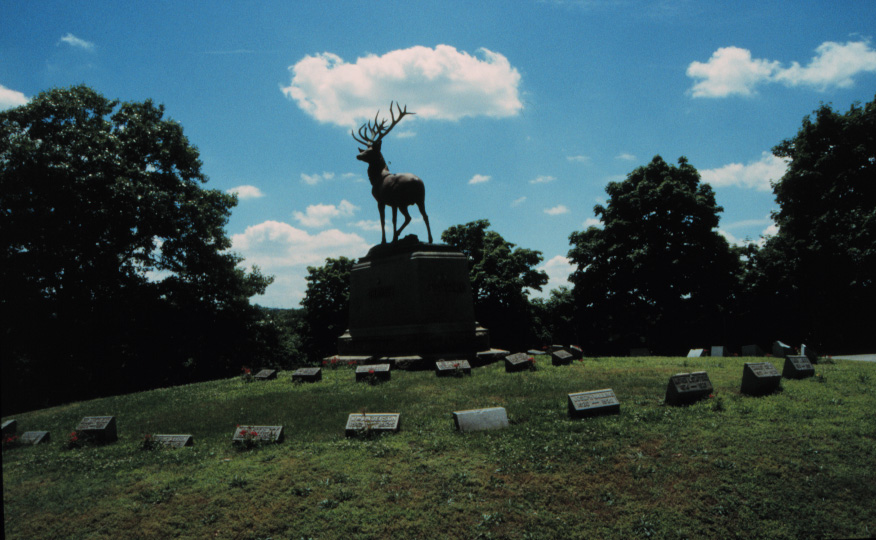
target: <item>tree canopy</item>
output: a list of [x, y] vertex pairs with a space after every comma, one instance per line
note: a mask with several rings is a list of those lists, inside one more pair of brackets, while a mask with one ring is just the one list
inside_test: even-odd
[[768, 306], [782, 309], [782, 317], [774, 323], [786, 341], [804, 342], [817, 347], [856, 349], [871, 343], [876, 317], [872, 316], [876, 298], [876, 99], [864, 106], [854, 105], [844, 114], [835, 111], [828, 105], [823, 105], [810, 117], [805, 118], [798, 133], [774, 147], [773, 154], [790, 160], [786, 174], [772, 186], [779, 209], [773, 216], [779, 229], [756, 255], [750, 280], [755, 310], [762, 312]]
[[490, 330], [491, 342], [501, 347], [524, 346], [534, 339], [530, 322], [531, 315], [527, 288], [538, 290], [549, 281], [546, 273], [535, 268], [544, 259], [539, 251], [518, 247], [507, 241], [498, 232], [487, 230], [491, 223], [487, 220], [478, 220], [469, 223], [453, 226], [444, 231], [441, 236], [442, 241], [456, 248], [468, 257], [475, 313], [480, 323]]
[[597, 205], [594, 210], [603, 225], [571, 234], [569, 258], [576, 268], [570, 277], [583, 342], [591, 349], [618, 353], [633, 347], [648, 347], [655, 351], [683, 350], [687, 343], [700, 343], [709, 339], [719, 339], [723, 323], [722, 317], [735, 289], [740, 268], [738, 256], [716, 229], [722, 208], [716, 205], [712, 187], [700, 182], [699, 172], [682, 157], [676, 166], [669, 165], [657, 155], [647, 166], [636, 168], [623, 182], [610, 182], [606, 188], [609, 199], [606, 206]]
[[[206, 181], [196, 148], [190, 144], [179, 124], [164, 118], [164, 107], [151, 101], [122, 103], [107, 99], [85, 85], [42, 92], [25, 105], [0, 113], [0, 229], [5, 237], [0, 254], [0, 279], [4, 284], [2, 298], [4, 357], [13, 359], [4, 369], [4, 396], [22, 392], [6, 392], [7, 385], [24, 385], [35, 372], [56, 381], [43, 389], [56, 400], [96, 392], [110, 392], [227, 373], [235, 353], [250, 352], [259, 339], [258, 312], [247, 299], [264, 291], [271, 278], [239, 268], [241, 258], [227, 251], [231, 243], [224, 230], [236, 197], [201, 187]], [[65, 381], [70, 393], [57, 388], [58, 381]]]

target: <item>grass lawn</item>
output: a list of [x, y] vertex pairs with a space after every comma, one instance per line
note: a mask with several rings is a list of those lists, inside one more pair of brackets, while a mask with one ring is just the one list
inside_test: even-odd
[[[841, 361], [817, 365], [815, 378], [782, 381], [782, 391], [759, 399], [739, 394], [744, 362], [752, 358], [589, 358], [570, 366], [553, 367], [543, 355], [535, 372], [505, 374], [502, 362], [476, 369], [466, 378], [437, 378], [433, 372], [393, 372], [391, 381], [373, 386], [355, 382], [352, 369], [326, 370], [320, 383], [295, 385], [286, 371], [273, 381], [246, 383], [237, 378], [88, 401], [17, 415], [18, 431], [50, 430], [52, 443], [3, 450], [3, 498], [6, 539], [107, 538], [276, 538], [835, 538], [876, 536], [876, 363]], [[688, 407], [668, 407], [662, 402], [672, 373], [707, 370], [716, 396]], [[120, 439], [114, 444], [67, 450], [63, 444], [82, 416], [116, 415]], [[621, 414], [575, 421], [566, 416], [567, 393], [613, 388], [621, 404]], [[344, 426], [349, 412], [400, 412], [401, 432], [373, 438], [344, 438]], [[496, 406], [506, 407], [512, 425], [505, 430], [461, 434], [454, 431], [451, 411]], [[285, 442], [235, 450], [230, 441], [237, 424], [285, 425]], [[144, 451], [139, 448], [145, 433], [191, 433], [195, 447]], [[771, 359], [781, 372], [783, 361]]]

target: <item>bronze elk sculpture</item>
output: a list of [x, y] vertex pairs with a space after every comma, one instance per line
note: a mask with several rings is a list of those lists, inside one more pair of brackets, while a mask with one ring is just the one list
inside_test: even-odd
[[[425, 210], [425, 189], [423, 181], [418, 177], [409, 173], [391, 174], [381, 152], [382, 140], [407, 114], [417, 114], [409, 111], [392, 101], [390, 107], [391, 122], [388, 127], [386, 118], [378, 123], [379, 110], [373, 122], [368, 122], [360, 127], [357, 135], [353, 131], [352, 136], [358, 143], [366, 145], [365, 149], [359, 148], [357, 159], [368, 164], [367, 174], [372, 185], [372, 194], [378, 204], [382, 235], [382, 243], [386, 244], [385, 223], [385, 208], [388, 204], [392, 209], [393, 242], [397, 241], [400, 234], [412, 220], [406, 207], [416, 204], [427, 227], [428, 241], [431, 245], [433, 240], [428, 217]], [[405, 218], [401, 227], [396, 229], [398, 210]], [[398, 118], [393, 110], [393, 104], [398, 108]]]

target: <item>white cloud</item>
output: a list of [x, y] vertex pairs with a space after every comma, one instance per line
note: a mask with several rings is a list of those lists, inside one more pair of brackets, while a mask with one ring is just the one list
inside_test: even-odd
[[753, 59], [749, 50], [736, 47], [719, 48], [706, 63], [692, 62], [686, 72], [690, 78], [699, 79], [690, 90], [693, 97], [726, 97], [732, 95], [751, 95], [757, 86], [766, 83], [779, 83], [789, 86], [809, 86], [822, 91], [832, 87], [846, 88], [852, 86], [856, 75], [868, 72], [876, 72], [876, 53], [867, 41], [845, 43], [825, 42], [815, 49], [816, 54], [805, 67], [794, 61], [790, 67], [782, 68], [780, 62], [761, 59]]
[[739, 246], [745, 246], [750, 242], [747, 240], [738, 238], [731, 233], [723, 229], [718, 229], [717, 232], [725, 238], [729, 244]]
[[568, 213], [569, 209], [564, 205], [561, 204], [551, 208], [544, 209], [544, 213], [554, 216]]
[[314, 228], [323, 227], [329, 225], [332, 219], [336, 217], [351, 217], [358, 208], [346, 200], [342, 200], [338, 206], [327, 204], [321, 204], [311, 205], [307, 207], [305, 212], [295, 211], [293, 214], [296, 220], [304, 226]]
[[567, 159], [569, 162], [588, 163], [590, 162], [590, 157], [585, 155], [577, 155], [573, 156], [567, 156]]
[[718, 49], [706, 63], [692, 62], [689, 66], [686, 73], [690, 78], [702, 80], [694, 84], [691, 90], [693, 97], [725, 97], [732, 94], [749, 95], [753, 92], [753, 88], [757, 85], [768, 80], [778, 68], [779, 62], [752, 59], [750, 51], [736, 47], [726, 47]]
[[0, 110], [4, 110], [26, 104], [28, 102], [28, 98], [23, 93], [7, 88], [0, 84]]
[[758, 247], [763, 247], [768, 237], [773, 236], [778, 232], [779, 228], [776, 224], [768, 220], [747, 220], [742, 222], [738, 222], [727, 226], [723, 229], [719, 229], [718, 233], [722, 235], [731, 244], [739, 246], [747, 246], [751, 241], [747, 238], [739, 238], [726, 230], [727, 229], [757, 224], [762, 224], [766, 221], [770, 224], [761, 232], [758, 240], [754, 242]]
[[545, 176], [540, 176], [534, 179], [529, 181], [530, 184], [539, 184], [552, 182], [556, 180], [556, 178], [552, 176], [543, 175]]
[[79, 48], [90, 51], [95, 49], [94, 43], [81, 39], [75, 36], [71, 33], [68, 33], [61, 38], [60, 37], [59, 43], [63, 42], [75, 48]]
[[715, 188], [721, 187], [734, 186], [767, 192], [772, 190], [770, 182], [778, 180], [786, 173], [788, 160], [778, 157], [768, 152], [763, 152], [760, 160], [744, 165], [740, 163], [733, 163], [714, 169], [701, 170], [700, 173], [703, 181]]
[[315, 185], [323, 181], [330, 180], [334, 178], [335, 174], [331, 172], [324, 172], [321, 174], [316, 174], [310, 175], [302, 173], [300, 176], [301, 181], [309, 185]]
[[364, 231], [374, 231], [381, 232], [381, 226], [379, 220], [359, 220], [361, 221], [349, 224]]
[[572, 286], [568, 279], [574, 268], [567, 256], [557, 255], [544, 263], [538, 270], [544, 271], [548, 276], [548, 283], [543, 287], [541, 292], [530, 289], [533, 297], [539, 297], [548, 298], [550, 290], [557, 289], [562, 286]]
[[475, 174], [468, 182], [468, 184], [476, 184], [489, 182], [491, 180], [491, 176], [478, 174]]
[[369, 55], [348, 63], [338, 56], [328, 52], [305, 57], [289, 68], [292, 76], [290, 85], [282, 89], [285, 95], [296, 102], [299, 108], [320, 122], [349, 127], [373, 118], [378, 108], [385, 113], [391, 99], [398, 99], [421, 118], [451, 120], [474, 116], [505, 117], [517, 115], [523, 108], [519, 95], [520, 74], [503, 55], [481, 48], [477, 57], [447, 45], [439, 45], [434, 48], [419, 46], [389, 52], [381, 56]]
[[512, 207], [516, 207], [520, 205], [527, 200], [527, 196], [522, 196], [512, 201], [510, 206]]
[[254, 299], [257, 303], [270, 307], [281, 307], [288, 308], [297, 307], [304, 294], [306, 287], [306, 266], [322, 266], [327, 257], [336, 257], [345, 256], [353, 258], [363, 256], [370, 247], [366, 241], [355, 233], [345, 233], [336, 229], [326, 230], [313, 235], [286, 223], [274, 221], [266, 221], [260, 224], [247, 227], [244, 233], [232, 235], [232, 250], [244, 257], [246, 265], [258, 265], [262, 272], [276, 276], [274, 283], [268, 287], [265, 295]]
[[597, 218], [593, 217], [591, 218], [587, 218], [583, 224], [584, 229], [586, 229], [592, 226], [598, 227], [602, 228], [602, 222]]
[[244, 200], [264, 197], [264, 194], [258, 187], [250, 185], [243, 185], [231, 188], [225, 191], [231, 194], [236, 194], [240, 200]]
[[616, 159], [617, 159], [625, 161], [634, 161], [637, 159], [636, 156], [629, 153], [622, 153], [618, 155], [617, 154]]

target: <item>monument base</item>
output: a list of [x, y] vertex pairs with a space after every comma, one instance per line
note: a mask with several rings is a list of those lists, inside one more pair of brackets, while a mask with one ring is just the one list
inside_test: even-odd
[[395, 243], [377, 245], [356, 263], [351, 272], [349, 329], [339, 338], [338, 349], [341, 356], [401, 357], [418, 356], [429, 362], [439, 359], [475, 359], [478, 352], [489, 349], [489, 333], [475, 322], [467, 256], [448, 245], [421, 243], [413, 234]]

